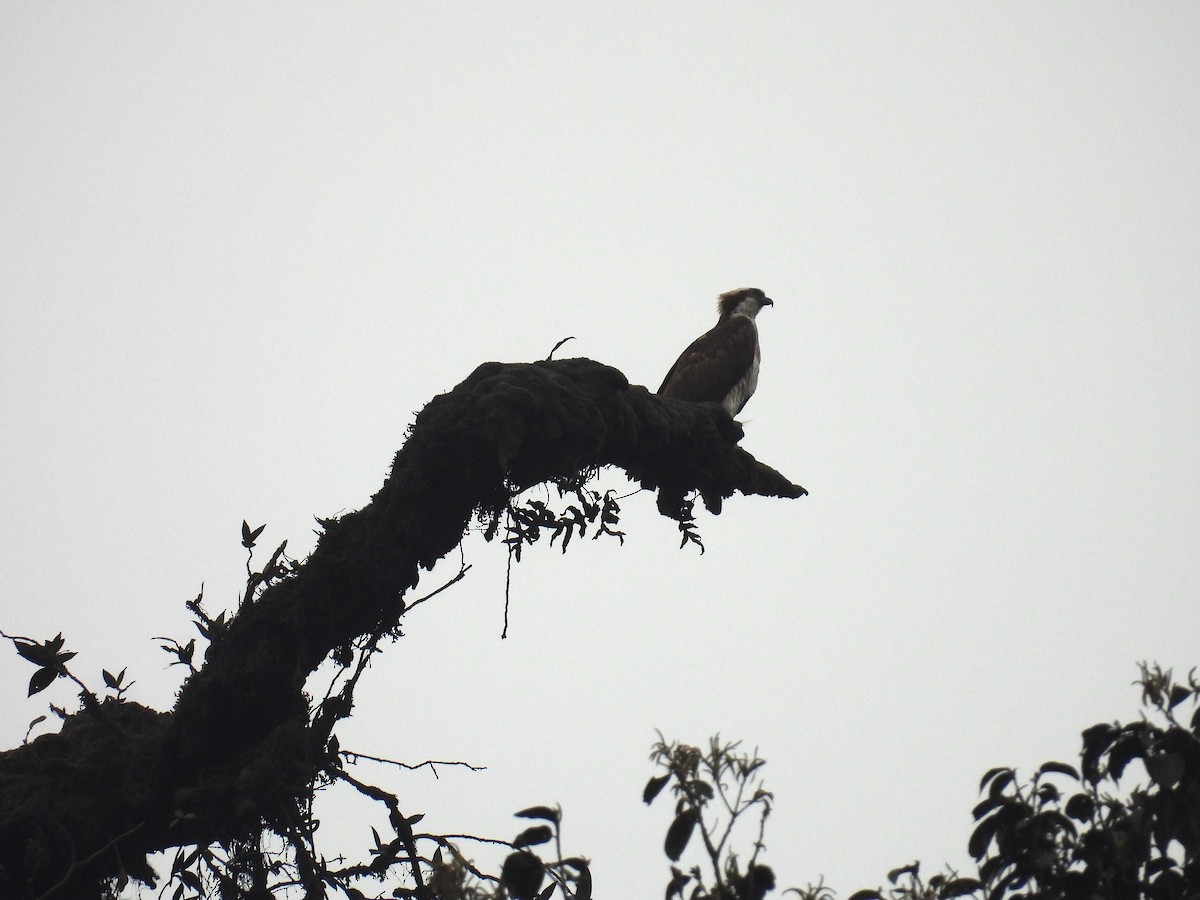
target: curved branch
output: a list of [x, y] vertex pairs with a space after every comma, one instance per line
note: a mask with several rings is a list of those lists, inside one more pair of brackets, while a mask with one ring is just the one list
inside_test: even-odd
[[208, 648], [203, 666], [185, 682], [173, 712], [161, 713], [115, 699], [72, 716], [61, 731], [0, 755], [0, 896], [29, 897], [60, 881], [68, 871], [70, 851], [48, 823], [59, 823], [86, 854], [139, 826], [72, 880], [81, 885], [117, 871], [120, 858], [137, 877], [153, 877], [130, 866], [130, 859], [173, 846], [216, 840], [286, 818], [290, 804], [326, 765], [324, 742], [311, 733], [304, 680], [333, 649], [397, 624], [404, 610], [403, 596], [433, 564], [456, 547], [477, 511], [501, 509], [515, 493], [538, 483], [608, 466], [621, 468], [644, 487], [658, 491], [658, 510], [678, 520], [690, 492], [697, 491], [714, 514], [734, 492], [793, 498], [807, 492], [737, 446], [743, 431], [718, 405], [686, 403], [659, 397], [629, 383], [621, 372], [585, 358], [520, 364], [484, 363], [454, 389], [433, 399], [417, 416], [386, 480], [367, 507], [326, 523], [310, 559], [244, 606]]

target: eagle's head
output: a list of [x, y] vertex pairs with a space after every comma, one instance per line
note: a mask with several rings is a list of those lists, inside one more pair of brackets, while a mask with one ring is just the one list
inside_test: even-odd
[[773, 301], [765, 295], [761, 289], [755, 288], [740, 288], [723, 293], [719, 296], [718, 309], [720, 319], [724, 320], [736, 315], [741, 315], [754, 319], [763, 307], [773, 305]]

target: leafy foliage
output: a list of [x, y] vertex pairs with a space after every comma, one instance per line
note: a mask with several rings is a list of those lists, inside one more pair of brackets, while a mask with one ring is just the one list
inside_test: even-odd
[[76, 656], [75, 652], [63, 651], [65, 641], [61, 632], [54, 638], [40, 642], [25, 638], [16, 638], [12, 640], [20, 656], [39, 667], [31, 677], [28, 688], [28, 696], [33, 696], [48, 687], [57, 678], [66, 674], [65, 664]]
[[612, 489], [602, 494], [588, 487], [583, 479], [564, 479], [555, 483], [559, 498], [573, 497], [574, 501], [560, 511], [553, 510], [546, 501], [528, 497], [522, 505], [513, 500], [502, 509], [482, 512], [485, 525], [484, 537], [489, 541], [494, 539], [500, 527], [501, 514], [504, 516], [504, 542], [515, 560], [520, 562], [522, 548], [536, 543], [545, 532], [549, 532], [551, 546], [557, 541], [564, 554], [575, 535], [586, 537], [589, 526], [593, 527], [592, 540], [605, 536], [617, 538], [623, 545], [625, 534], [616, 528], [620, 518], [619, 498]]
[[[925, 878], [918, 860], [887, 872], [887, 886], [856, 891], [848, 900], [947, 900], [964, 896], [987, 900], [1180, 900], [1200, 895], [1200, 684], [1194, 669], [1183, 682], [1157, 665], [1142, 664], [1139, 681], [1145, 714], [1135, 722], [1098, 724], [1083, 731], [1079, 762], [1046, 761], [1026, 780], [1013, 767], [997, 766], [983, 774], [967, 848], [978, 868], [970, 877], [950, 870]], [[330, 690], [313, 709], [309, 733], [323, 738], [321, 777], [240, 837], [178, 848], [161, 894], [175, 900], [267, 898], [300, 886], [308, 897], [364, 898], [390, 884], [390, 896], [418, 900], [591, 900], [592, 878], [588, 860], [562, 854], [562, 810], [556, 806], [530, 806], [514, 814], [522, 822], [511, 841], [419, 831], [424, 815], [403, 813], [396, 794], [361, 780], [350, 768], [363, 755], [341, 749], [333, 725], [351, 712], [353, 688], [388, 631], [382, 630], [346, 648]], [[776, 873], [759, 859], [774, 798], [761, 781], [765, 760], [715, 736], [704, 749], [661, 738], [650, 753], [658, 771], [648, 779], [641, 797], [648, 806], [669, 791], [675, 802], [662, 846], [670, 864], [665, 900], [761, 900], [776, 887]], [[341, 783], [383, 806], [385, 825], [371, 829], [362, 861], [328, 860], [317, 851], [312, 803], [317, 791]], [[61, 634], [47, 640], [5, 635], [48, 685], [62, 676], [77, 683], [83, 705], [101, 707], [98, 698], [66, 666], [74, 657]], [[486, 874], [462, 850], [464, 840], [507, 848], [497, 875]], [[159, 876], [143, 861], [129, 859], [128, 868], [107, 882], [107, 896], [116, 897], [132, 877], [151, 885]], [[219, 640], [225, 616], [207, 616], [199, 596], [188, 604], [203, 639]], [[100, 676], [115, 702], [128, 687], [124, 668], [117, 675], [104, 669]], [[821, 883], [787, 891], [804, 900], [833, 900], [832, 892]], [[190, 667], [196, 639], [183, 643], [169, 638], [167, 649]], [[750, 826], [749, 856], [744, 861], [733, 845], [740, 823]], [[192, 814], [179, 811], [174, 824], [185, 829]], [[428, 761], [405, 768], [466, 763]], [[690, 855], [700, 860], [686, 867], [680, 862]]]
[[[1142, 664], [1139, 678], [1146, 715], [1133, 723], [1100, 723], [1083, 731], [1079, 765], [1056, 760], [1043, 763], [1024, 781], [1014, 767], [996, 766], [983, 775], [967, 848], [979, 869], [970, 878], [949, 870], [924, 878], [918, 860], [887, 872], [888, 887], [857, 890], [848, 900], [948, 900], [964, 896], [990, 900], [1174, 900], [1200, 895], [1200, 684], [1193, 669], [1184, 683], [1157, 665]], [[420, 900], [591, 900], [592, 884], [588, 860], [561, 852], [561, 808], [533, 805], [514, 814], [525, 823], [510, 841], [418, 831], [423, 814], [405, 815], [395, 794], [359, 779], [349, 767], [363, 755], [341, 749], [333, 726], [352, 711], [354, 689], [383, 638], [399, 636], [395, 629], [380, 629], [333, 654], [338, 670], [324, 699], [312, 708], [309, 734], [323, 743], [319, 778], [241, 837], [178, 848], [163, 892], [174, 900], [264, 898], [298, 884], [310, 897], [366, 897], [362, 888], [393, 883], [391, 896]], [[665, 900], [760, 900], [777, 885], [773, 870], [758, 860], [774, 797], [762, 784], [763, 759], [715, 736], [704, 750], [660, 737], [650, 756], [659, 771], [647, 781], [641, 798], [650, 805], [669, 788], [675, 802], [662, 847], [671, 864]], [[572, 484], [574, 502], [558, 513], [535, 499], [509, 509], [505, 540], [516, 555], [548, 528], [564, 549], [574, 535], [619, 535], [617, 499]], [[312, 806], [316, 790], [343, 783], [385, 807], [386, 833], [373, 826], [363, 861], [328, 860], [317, 851]], [[28, 688], [31, 696], [63, 677], [77, 684], [83, 706], [101, 710], [100, 700], [66, 665], [76, 657], [61, 634], [45, 640], [6, 635], [20, 656], [36, 667]], [[253, 603], [263, 588], [290, 575], [282, 543], [261, 572], [249, 569], [243, 603]], [[227, 626], [226, 613], [207, 615], [201, 594], [187, 604], [202, 641], [220, 642]], [[464, 839], [509, 849], [496, 876], [484, 873], [459, 846]], [[160, 637], [173, 662], [195, 672], [196, 637], [185, 641]], [[108, 883], [114, 897], [133, 876], [152, 885], [158, 876], [145, 864], [130, 860], [129, 869]], [[736, 828], [757, 819], [745, 862], [733, 847]], [[132, 683], [105, 668], [100, 677], [117, 702]], [[821, 883], [793, 891], [803, 900], [832, 900], [830, 890]], [[698, 847], [700, 861], [685, 867], [679, 863]], [[262, 533], [243, 524], [243, 544]], [[176, 822], [185, 828], [191, 814], [180, 811]], [[441, 589], [460, 580], [466, 568]], [[65, 721], [68, 713], [50, 706]]]
[[[660, 735], [650, 758], [663, 773], [651, 777], [643, 790], [643, 802], [651, 805], [669, 784], [676, 799], [674, 815], [666, 831], [663, 850], [672, 864], [665, 900], [687, 896], [691, 900], [760, 900], [776, 886], [773, 869], [757, 861], [763, 846], [763, 834], [774, 796], [764, 789], [759, 773], [766, 760], [739, 751], [740, 742], [722, 743], [718, 735], [710, 739], [707, 750], [676, 742], [667, 743]], [[730, 843], [739, 821], [758, 815], [757, 834], [749, 857], [744, 866]], [[703, 862], [684, 870], [677, 865], [698, 832], [703, 846]]]
[[[1193, 669], [1185, 683], [1176, 682], [1170, 670], [1142, 663], [1139, 682], [1146, 712], [1140, 720], [1124, 724], [1100, 723], [1083, 731], [1079, 766], [1059, 761], [1044, 762], [1026, 782], [1011, 767], [996, 767], [985, 773], [979, 786], [982, 797], [973, 810], [975, 824], [967, 848], [979, 867], [976, 878], [959, 878], [954, 872], [921, 881], [917, 862], [889, 873], [893, 889], [857, 891], [850, 900], [930, 900], [966, 896], [998, 900], [1094, 900], [1178, 900], [1200, 896], [1200, 685]], [[1123, 784], [1136, 760], [1145, 779]], [[1190, 717], [1182, 719], [1179, 709], [1190, 701], [1193, 708]]]
[[688, 543], [695, 544], [703, 555], [705, 549], [695, 522], [694, 509], [696, 497], [692, 497], [683, 502], [678, 520], [678, 526], [681, 536], [680, 549], [686, 547]]
[[[977, 824], [969, 843], [970, 852], [980, 865], [980, 878], [988, 887], [988, 897], [1069, 898], [1154, 898], [1158, 900], [1195, 896], [1200, 889], [1200, 705], [1200, 685], [1192, 672], [1186, 685], [1174, 682], [1171, 671], [1143, 664], [1139, 681], [1150, 716], [1124, 725], [1099, 724], [1084, 731], [1080, 770], [1060, 762], [1043, 763], [1027, 784], [1020, 784], [1012, 769], [994, 769], [986, 774], [980, 788], [987, 794], [974, 810]], [[1134, 760], [1140, 760], [1147, 780], [1122, 792], [1121, 780]], [[1196, 708], [1187, 724], [1176, 717], [1176, 709], [1189, 699]]]

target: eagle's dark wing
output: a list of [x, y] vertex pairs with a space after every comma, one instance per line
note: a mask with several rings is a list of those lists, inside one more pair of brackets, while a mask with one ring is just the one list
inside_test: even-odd
[[671, 368], [658, 391], [661, 396], [693, 402], [721, 402], [752, 366], [757, 339], [756, 325], [749, 317], [739, 315], [724, 320], [692, 343], [680, 356]]

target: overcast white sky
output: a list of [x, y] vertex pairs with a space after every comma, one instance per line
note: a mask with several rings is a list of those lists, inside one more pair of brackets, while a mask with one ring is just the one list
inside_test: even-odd
[[[263, 548], [310, 549], [314, 520], [360, 507], [378, 487], [416, 409], [487, 360], [541, 359], [558, 340], [654, 388], [682, 346], [711, 325], [719, 291], [755, 284], [777, 301], [759, 320], [764, 351], [759, 390], [744, 412], [747, 448], [812, 491], [798, 502], [739, 497], [699, 523], [709, 552], [686, 551], [646, 494], [625, 501], [626, 548], [587, 543], [565, 557], [539, 546], [515, 572], [510, 638], [502, 643], [503, 550], [468, 539], [468, 580], [412, 614], [407, 634], [371, 672], [341, 745], [398, 759], [457, 758], [488, 766], [486, 774], [365, 772], [392, 786], [431, 828], [513, 836], [511, 812], [533, 803], [563, 803], [567, 851], [593, 857], [598, 897], [660, 897], [667, 809], [640, 805], [654, 730], [697, 744], [716, 731], [760, 748], [777, 801], [765, 853], [784, 886], [824, 877], [845, 896], [908, 861], [963, 863], [978, 778], [986, 768], [1074, 756], [1084, 726], [1136, 714], [1136, 661], [1197, 665], [1200, 394], [1199, 7], [1192, 3], [918, 4], [3, 4], [0, 8], [0, 503], [0, 628], [41, 638], [63, 630], [82, 678], [128, 665], [137, 701], [168, 708], [179, 679], [152, 637], [192, 635], [184, 605], [205, 584], [209, 608], [235, 605], [241, 582], [240, 522], [267, 523]], [[17, 744], [47, 701], [69, 703], [66, 684], [25, 702], [29, 665], [0, 651], [0, 747]], [[368, 823], [340, 807], [327, 812], [328, 845], [363, 843]]]

